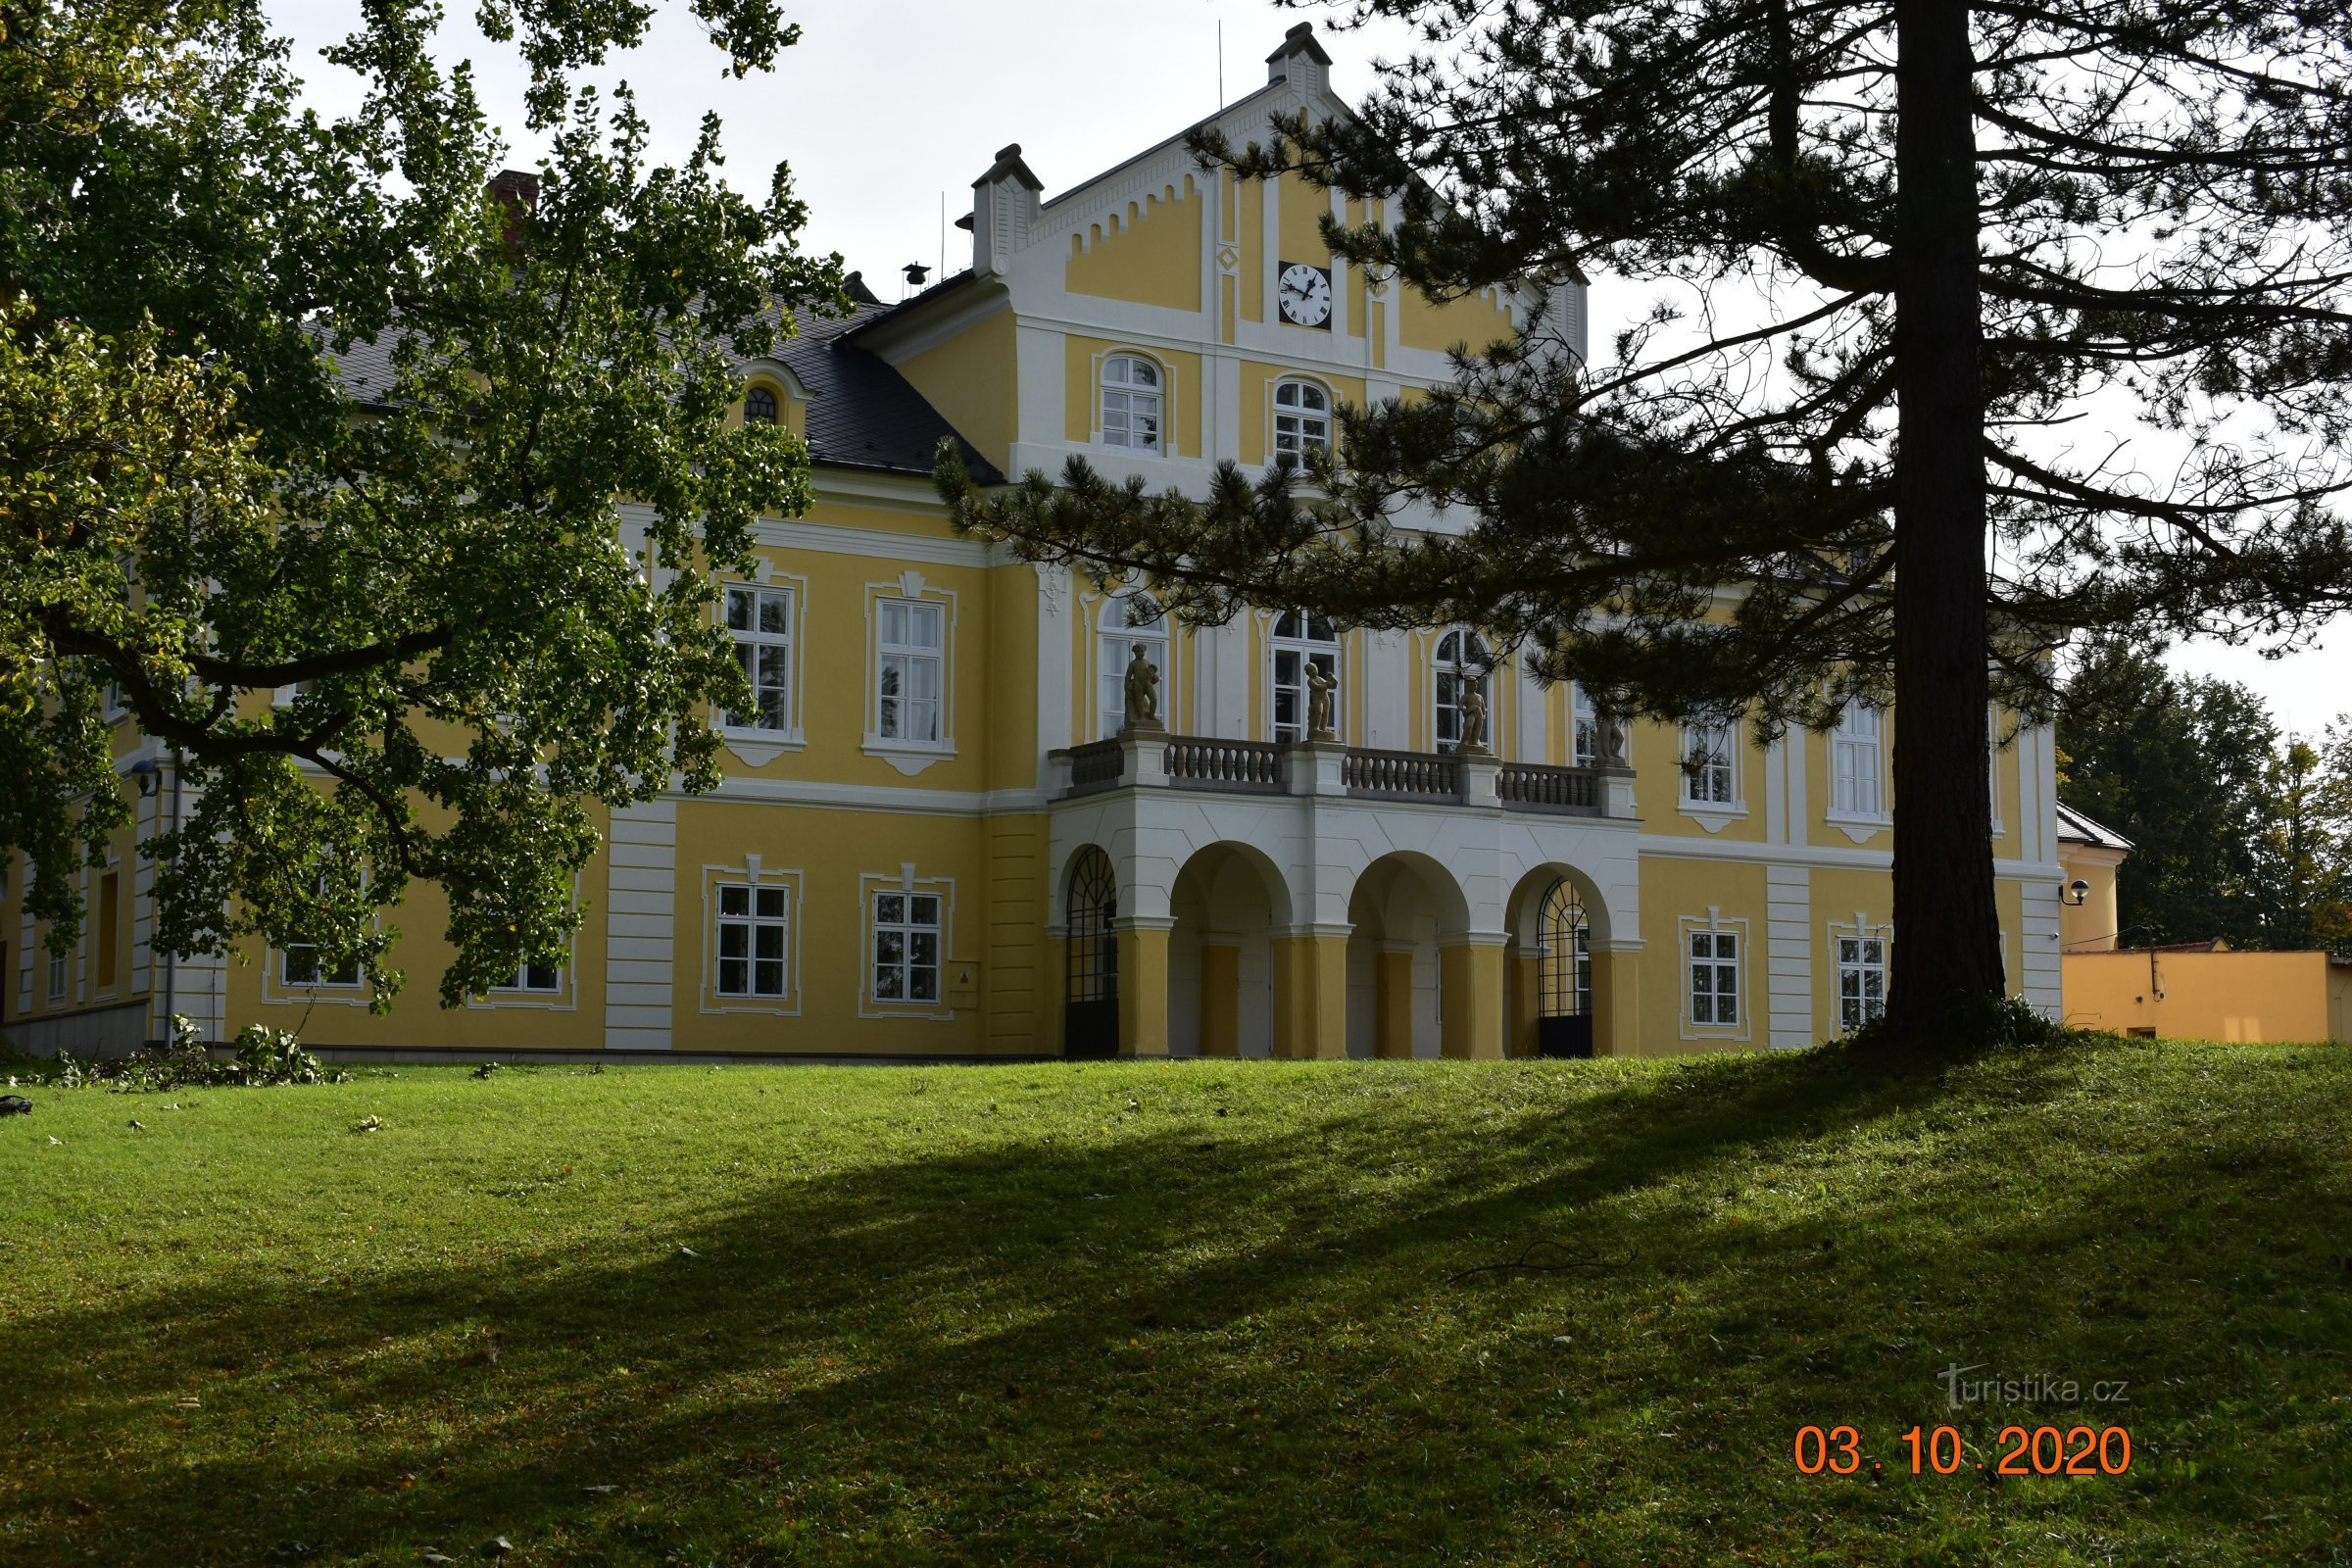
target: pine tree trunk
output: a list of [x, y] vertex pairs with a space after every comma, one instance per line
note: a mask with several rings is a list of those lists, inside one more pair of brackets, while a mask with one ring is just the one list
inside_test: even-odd
[[1895, 465], [1894, 948], [1889, 1007], [1896, 1037], [1912, 1036], [1957, 1003], [2000, 993], [2003, 971], [1989, 835], [1985, 553], [1987, 527], [1982, 419], [1978, 209], [1968, 7], [1964, 0], [1897, 0], [1896, 326], [1899, 443]]

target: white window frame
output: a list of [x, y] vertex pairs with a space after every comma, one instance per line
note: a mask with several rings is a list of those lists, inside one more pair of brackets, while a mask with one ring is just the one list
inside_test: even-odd
[[[1345, 647], [1340, 633], [1321, 615], [1296, 610], [1278, 612], [1269, 623], [1266, 719], [1269, 738], [1278, 743], [1307, 740], [1312, 688], [1304, 676], [1309, 663], [1323, 665], [1339, 683], [1333, 691], [1333, 730], [1345, 734]], [[1293, 699], [1294, 721], [1286, 722], [1281, 716], [1284, 694]], [[1298, 630], [1287, 634], [1281, 628], [1294, 624]], [[1314, 634], [1317, 624], [1323, 627], [1324, 636]]]
[[[729, 735], [789, 747], [802, 743], [800, 692], [801, 672], [799, 622], [801, 600], [796, 580], [781, 583], [728, 582], [721, 584], [720, 622], [732, 639], [757, 700], [763, 690], [759, 680], [759, 655], [770, 650], [780, 651], [784, 664], [782, 685], [764, 688], [781, 693], [782, 723], [766, 724], [763, 713], [753, 715], [757, 722], [744, 722], [745, 714], [722, 712], [720, 728]], [[753, 625], [739, 629], [731, 623], [739, 595], [750, 602]], [[782, 606], [783, 630], [774, 632], [761, 624], [763, 611], [772, 603]]]
[[[1839, 1033], [1847, 1032], [1885, 1012], [1891, 966], [1892, 929], [1886, 924], [1874, 924], [1859, 912], [1851, 924], [1831, 923], [1828, 932], [1833, 980], [1833, 1013]], [[1875, 973], [1878, 983], [1876, 997], [1870, 995], [1869, 978]], [[1850, 973], [1855, 979], [1854, 996], [1848, 997], [1847, 980]], [[1849, 1013], [1848, 1001], [1855, 1003], [1855, 1010]]]
[[[955, 650], [957, 599], [952, 591], [930, 588], [918, 571], [908, 570], [895, 582], [867, 585], [868, 645], [865, 754], [882, 758], [908, 776], [955, 755]], [[901, 679], [924, 661], [936, 662], [937, 679], [933, 698], [899, 698], [903, 702], [932, 702], [936, 714], [933, 739], [883, 734], [885, 685], [895, 670]], [[936, 646], [886, 637], [893, 612], [904, 607], [911, 623], [918, 614], [937, 617], [939, 642]]]
[[47, 999], [50, 1004], [63, 1003], [70, 999], [71, 961], [75, 950], [70, 949], [63, 952], [51, 950], [48, 955]]
[[1847, 704], [1830, 737], [1831, 805], [1827, 816], [1831, 822], [1883, 825], [1889, 821], [1886, 767], [1886, 710], [1859, 700]]
[[[1726, 918], [1718, 907], [1710, 907], [1704, 916], [1684, 916], [1680, 921], [1678, 956], [1681, 1023], [1683, 1039], [1748, 1040], [1754, 1023], [1750, 990], [1745, 979], [1752, 948], [1746, 918]], [[1700, 1019], [1698, 970], [1703, 963], [1708, 971], [1708, 1018]], [[1728, 1022], [1721, 1017], [1720, 1003], [1728, 995], [1733, 1016]], [[1732, 983], [1729, 994], [1721, 990], [1721, 980], [1727, 972]], [[1702, 957], [1699, 949], [1702, 938], [1708, 951]], [[1731, 944], [1728, 956], [1722, 951], [1724, 942]]]
[[[955, 884], [952, 878], [918, 878], [914, 864], [906, 863], [894, 874], [872, 873], [861, 876], [858, 889], [862, 962], [859, 984], [859, 1016], [870, 1018], [907, 1018], [949, 1021], [956, 1015], [946, 997], [948, 974], [956, 961], [952, 955], [955, 927]], [[878, 935], [885, 928], [906, 933], [919, 928], [907, 916], [888, 923], [880, 920], [884, 896], [937, 900], [934, 995], [926, 999], [908, 997], [887, 998], [878, 995], [877, 976], [883, 965]], [[896, 963], [902, 974], [907, 969], [912, 954], [907, 954]]]
[[494, 995], [543, 996], [560, 995], [564, 991], [568, 974], [567, 966], [526, 959], [521, 962], [506, 983], [490, 988]]
[[334, 978], [322, 970], [316, 979], [297, 979], [292, 972], [296, 954], [312, 955], [312, 965], [317, 966], [317, 947], [313, 944], [291, 944], [279, 950], [279, 966], [278, 983], [282, 988], [293, 991], [356, 991], [364, 984], [356, 961], [344, 970], [333, 971], [334, 975], [350, 973], [350, 979]]
[[[1432, 735], [1434, 749], [1443, 752], [1458, 747], [1460, 736], [1460, 697], [1466, 671], [1474, 667], [1480, 671], [1466, 682], [1480, 691], [1487, 703], [1487, 750], [1496, 751], [1493, 652], [1473, 628], [1458, 626], [1446, 629], [1436, 643], [1432, 665]], [[1466, 639], [1478, 649], [1484, 660], [1465, 663], [1460, 657]]]
[[[1150, 355], [1124, 350], [1108, 354], [1099, 363], [1096, 410], [1099, 441], [1103, 447], [1156, 457], [1166, 455], [1170, 449], [1168, 421], [1170, 374], [1166, 367]], [[1139, 420], [1149, 420], [1150, 439], [1139, 439], [1136, 428]], [[1147, 379], [1134, 379], [1132, 368], [1140, 367], [1150, 373]]]
[[1286, 454], [1295, 454], [1302, 466], [1308, 447], [1331, 448], [1334, 438], [1334, 400], [1328, 387], [1313, 379], [1288, 375], [1275, 381], [1269, 398], [1270, 429], [1267, 451], [1269, 465], [1279, 463]]
[[[802, 871], [765, 865], [758, 855], [747, 855], [741, 863], [703, 865], [699, 868], [703, 906], [703, 956], [697, 988], [699, 1012], [708, 1015], [747, 1013], [791, 1018], [802, 1014], [803, 992], [802, 934], [805, 926]], [[783, 949], [786, 992], [781, 997], [719, 993], [721, 932], [722, 911], [722, 888], [782, 889], [786, 935]], [[756, 896], [751, 905], [755, 911], [760, 906]]]
[[1988, 705], [1987, 723], [1989, 836], [1996, 840], [2004, 835], [2003, 797], [2001, 782], [2001, 760], [2004, 750], [2014, 750], [2014, 742], [2005, 748], [2001, 740], [2001, 710], [1997, 704]]
[[[1166, 612], [1152, 595], [1141, 589], [1124, 589], [1106, 596], [1098, 614], [1098, 739], [1113, 739], [1125, 728], [1125, 675], [1133, 647], [1142, 646], [1160, 673], [1159, 700], [1162, 718], [1173, 711], [1174, 668], [1168, 655], [1170, 639]], [[1140, 627], [1133, 620], [1133, 608], [1139, 604], [1151, 606], [1151, 615]]]
[[1570, 682], [1570, 729], [1569, 761], [1573, 767], [1592, 767], [1599, 765], [1602, 760], [1599, 716], [1589, 692], [1582, 682]]
[[[709, 983], [711, 995], [723, 1002], [781, 1004], [793, 997], [797, 955], [794, 888], [790, 883], [749, 875], [711, 883], [711, 936]], [[762, 989], [762, 966], [774, 966], [774, 989]], [[740, 984], [731, 990], [727, 983], [730, 964], [741, 965]], [[741, 954], [727, 953], [731, 933], [742, 933]], [[772, 944], [761, 940], [772, 935]]]
[[[1719, 832], [1730, 821], [1745, 817], [1749, 813], [1743, 795], [1741, 719], [1736, 716], [1717, 720], [1691, 719], [1684, 722], [1677, 770], [1677, 800], [1680, 812], [1694, 819], [1709, 833]], [[1697, 768], [1689, 764], [1703, 750], [1710, 760]]]

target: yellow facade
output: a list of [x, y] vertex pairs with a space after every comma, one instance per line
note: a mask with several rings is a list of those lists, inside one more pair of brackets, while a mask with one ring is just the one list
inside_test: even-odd
[[2141, 949], [2071, 954], [2064, 958], [2067, 1021], [2078, 1027], [2161, 1038], [2257, 1043], [2310, 1043], [2352, 1039], [2343, 1010], [2347, 969], [2320, 952], [2170, 951]]
[[[1698, 767], [1684, 725], [1631, 725], [1623, 766], [1578, 752], [1579, 693], [1534, 683], [1506, 658], [1489, 675], [1487, 754], [1460, 754], [1438, 678], [1444, 629], [1321, 631], [1271, 607], [1201, 631], [1157, 625], [1123, 585], [1033, 566], [954, 532], [926, 477], [937, 441], [952, 434], [992, 480], [1084, 457], [1106, 474], [1200, 491], [1220, 460], [1259, 470], [1285, 442], [1328, 438], [1334, 406], [1417, 397], [1451, 374], [1446, 351], [1520, 331], [1540, 308], [1564, 340], [1582, 341], [1583, 290], [1432, 302], [1344, 265], [1323, 242], [1319, 221], [1386, 222], [1387, 205], [1197, 170], [1178, 136], [1053, 199], [1011, 147], [973, 185], [972, 268], [906, 302], [817, 324], [745, 377], [810, 445], [817, 499], [805, 516], [762, 522], [739, 637], [765, 706], [741, 725], [720, 714], [727, 781], [712, 797], [666, 796], [615, 815], [579, 883], [580, 932], [546, 983], [438, 1008], [443, 913], [429, 886], [392, 914], [409, 988], [383, 1015], [357, 989], [306, 982], [271, 952], [172, 965], [172, 1005], [221, 1037], [252, 1021], [296, 1028], [316, 1047], [501, 1055], [544, 1052], [976, 1058], [1088, 1054], [1491, 1058], [1544, 1050], [1650, 1054], [1803, 1045], [1838, 1030], [1890, 954], [1888, 730], [1868, 762], [1881, 781], [1861, 809], [1839, 807], [1832, 738], [1729, 732], [1718, 771]], [[165, 824], [170, 758], [126, 732], [122, 762], [159, 761], [166, 784], [88, 883], [93, 929], [56, 967], [20, 912], [21, 873], [0, 909], [5, 1028], [30, 1046], [117, 1047], [161, 1033], [165, 963], [150, 951], [139, 836]], [[2001, 903], [2017, 988], [2056, 1006], [2058, 907], [2048, 734], [2029, 728], [1995, 758]], [[1245, 139], [1273, 112], [1342, 113], [1311, 33], [1276, 54], [1265, 89], [1229, 107], [1217, 122]], [[1124, 670], [1140, 644], [1156, 672], [1163, 733], [1122, 735]], [[1327, 315], [1286, 319], [1284, 271], [1328, 281]], [[1309, 735], [1311, 666], [1337, 677], [1333, 736]], [[1697, 942], [1710, 968], [1703, 1011], [1692, 982]]]

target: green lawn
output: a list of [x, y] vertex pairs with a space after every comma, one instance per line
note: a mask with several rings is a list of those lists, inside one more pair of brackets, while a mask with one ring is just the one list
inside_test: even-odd
[[[1, 1121], [0, 1561], [38, 1563], [475, 1562], [503, 1535], [511, 1563], [2352, 1563], [2352, 1052], [2099, 1042], [1890, 1079], [1808, 1055], [1658, 1063], [1076, 1065], [881, 1068], [402, 1069], [340, 1086], [127, 1096], [33, 1089], [37, 1113]], [[2128, 1428], [2132, 1468], [2115, 1479], [1994, 1479], [1977, 1471], [2009, 1422]], [[2075, 1379], [2080, 1396], [1947, 1410], [1939, 1370]], [[1801, 1425], [1854, 1424], [1884, 1474], [1800, 1476], [1790, 1446]], [[1968, 1443], [1960, 1474], [1911, 1476], [1901, 1431], [1947, 1421]]]

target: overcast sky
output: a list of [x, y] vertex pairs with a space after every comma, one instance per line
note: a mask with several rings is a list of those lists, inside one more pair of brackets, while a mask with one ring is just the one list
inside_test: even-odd
[[[898, 298], [905, 264], [940, 264], [942, 193], [949, 224], [969, 210], [969, 185], [1004, 144], [1017, 142], [1052, 196], [1188, 125], [1219, 105], [1219, 23], [1225, 98], [1240, 97], [1264, 81], [1264, 58], [1298, 20], [1315, 20], [1334, 60], [1334, 85], [1344, 98], [1359, 99], [1372, 84], [1371, 59], [1405, 51], [1401, 30], [1333, 34], [1325, 13], [1278, 11], [1257, 0], [798, 0], [787, 7], [806, 34], [772, 74], [732, 81], [682, 5], [666, 6], [647, 46], [606, 74], [632, 84], [665, 157], [681, 155], [706, 110], [722, 116], [732, 176], [741, 188], [761, 192], [773, 164], [787, 161], [811, 211], [808, 249], [840, 252], [884, 300]], [[2266, 695], [2282, 725], [2311, 733], [2352, 707], [2352, 626], [2340, 622], [2324, 647], [2272, 662], [2250, 650], [2199, 645], [2175, 651], [2177, 666], [2244, 682]], [[270, 7], [321, 110], [346, 111], [357, 102], [356, 85], [317, 57], [356, 24], [357, 0], [278, 0]], [[475, 60], [492, 116], [514, 135], [521, 123], [521, 74], [472, 29], [469, 0], [451, 0], [444, 58]], [[1594, 341], [1642, 308], [1644, 296], [1601, 277], [1591, 300]], [[968, 236], [947, 229], [947, 270], [969, 265]], [[541, 149], [518, 139], [514, 163], [531, 168]]]

